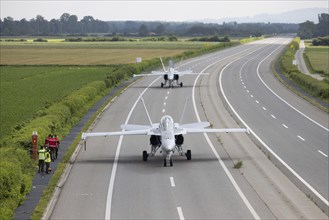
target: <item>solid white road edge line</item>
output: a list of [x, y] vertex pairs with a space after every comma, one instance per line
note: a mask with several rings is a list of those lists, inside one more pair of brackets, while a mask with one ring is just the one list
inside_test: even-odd
[[[116, 173], [118, 161], [119, 156], [121, 148], [123, 137], [123, 135], [121, 135], [118, 142], [113, 165], [111, 174], [107, 197], [105, 215], [105, 219], [111, 219], [111, 211], [112, 199], [114, 184]], [[132, 114], [132, 113], [136, 106], [139, 100], [139, 98], [138, 98], [131, 109], [126, 119], [125, 124], [127, 124]], [[146, 88], [143, 91], [140, 96], [141, 96], [147, 91], [149, 87], [159, 79], [162, 77], [158, 77]], [[121, 130], [124, 131], [124, 130], [125, 129]]]
[[[220, 164], [231, 182], [237, 192], [254, 218], [255, 219], [259, 220], [260, 218], [259, 216], [250, 203], [236, 182], [224, 163], [223, 162], [220, 157], [216, 150], [212, 144], [207, 134], [205, 132], [204, 135], [209, 145]], [[201, 120], [196, 107], [195, 100], [195, 91], [196, 83], [201, 74], [202, 73], [207, 69], [219, 62], [222, 60], [218, 60], [204, 68], [201, 72], [196, 78], [193, 85], [192, 94], [192, 98], [194, 110], [197, 118], [198, 122], [201, 122]], [[251, 52], [239, 58], [234, 60], [225, 66], [224, 69], [232, 63], [260, 49]]]
[[182, 211], [181, 207], [177, 207], [177, 209], [179, 217], [180, 220], [184, 220], [185, 219]]

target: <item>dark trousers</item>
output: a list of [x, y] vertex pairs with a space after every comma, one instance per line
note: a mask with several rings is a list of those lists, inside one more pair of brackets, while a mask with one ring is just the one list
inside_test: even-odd
[[45, 162], [46, 167], [46, 171], [45, 169], [46, 173], [48, 173], [48, 170], [50, 166], [50, 162]]
[[44, 160], [39, 160], [39, 174], [40, 172], [43, 173], [44, 171]]

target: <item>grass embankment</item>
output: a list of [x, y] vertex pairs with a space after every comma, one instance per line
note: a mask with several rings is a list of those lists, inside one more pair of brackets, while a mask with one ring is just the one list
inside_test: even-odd
[[310, 94], [315, 97], [317, 97], [324, 101], [324, 102], [329, 103], [329, 95], [328, 82], [326, 81], [319, 81], [311, 77], [300, 72], [296, 66], [292, 64], [293, 62], [295, 53], [299, 47], [299, 38], [295, 38], [286, 48], [286, 49], [281, 58], [280, 62], [280, 66], [283, 73], [287, 78], [291, 80], [299, 87], [306, 92]]
[[[47, 134], [50, 132], [56, 133], [60, 138], [64, 137], [94, 103], [98, 100], [108, 91], [123, 80], [141, 72], [154, 68], [160, 65], [160, 59], [156, 58], [137, 64], [132, 64], [109, 66], [68, 66], [64, 67], [58, 66], [26, 66], [22, 67], [0, 66], [1, 70], [1, 74], [5, 75], [3, 84], [13, 93], [7, 92], [7, 96], [1, 95], [1, 102], [13, 105], [7, 111], [13, 111], [13, 119], [10, 119], [13, 124], [5, 123], [6, 128], [12, 127], [8, 132], [1, 132], [3, 135], [0, 141], [0, 161], [1, 165], [0, 180], [0, 191], [1, 189], [0, 205], [1, 219], [12, 219], [15, 208], [24, 201], [26, 194], [30, 191], [32, 181], [36, 168], [36, 164], [30, 159], [29, 152], [32, 131], [38, 131], [39, 136], [39, 140], [44, 140]], [[76, 143], [75, 142], [65, 156], [63, 163], [60, 164], [53, 177], [42, 198], [42, 206], [37, 208], [36, 216], [42, 215], [43, 210], [48, 199], [51, 195], [68, 159], [74, 150]], [[208, 44], [200, 49], [196, 50], [188, 50], [173, 58], [178, 60], [182, 57], [186, 58], [221, 49], [238, 44], [238, 42], [233, 43], [213, 44]], [[22, 106], [25, 111], [21, 111], [19, 114], [15, 113], [23, 101], [26, 106]], [[17, 102], [11, 102], [18, 94], [22, 95], [21, 100]], [[26, 103], [22, 100], [24, 97], [30, 101]], [[38, 105], [36, 109], [28, 105]], [[53, 79], [55, 85], [50, 85]], [[3, 113], [10, 115], [8, 112]], [[80, 61], [82, 65], [84, 61]], [[19, 84], [20, 88], [16, 88]], [[32, 217], [37, 219], [40, 217]]]
[[305, 49], [305, 55], [304, 57], [309, 68], [312, 73], [316, 73], [321, 75], [327, 79], [327, 82], [329, 82], [329, 46], [307, 46]]

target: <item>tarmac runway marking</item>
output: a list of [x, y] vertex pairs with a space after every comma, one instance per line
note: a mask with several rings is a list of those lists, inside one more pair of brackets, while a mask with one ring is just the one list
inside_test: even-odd
[[174, 187], [175, 187], [175, 185], [174, 178], [172, 177], [170, 177], [171, 186]]
[[318, 150], [319, 153], [326, 157], [328, 157], [328, 155], [327, 155], [320, 150]]
[[184, 220], [185, 219], [182, 211], [181, 207], [177, 207], [177, 209], [179, 217], [180, 220]]
[[303, 141], [304, 141], [306, 140], [302, 137], [298, 135], [297, 137]]

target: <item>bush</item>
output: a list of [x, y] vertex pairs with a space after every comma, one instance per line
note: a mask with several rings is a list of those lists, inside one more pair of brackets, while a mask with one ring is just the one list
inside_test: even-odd
[[33, 40], [33, 42], [48, 42], [48, 40], [40, 38], [36, 38], [38, 39]]
[[287, 46], [286, 51], [282, 56], [280, 60], [280, 65], [281, 69], [289, 79], [290, 79], [297, 85], [302, 89], [308, 93], [316, 97], [318, 97], [327, 102], [329, 101], [329, 92], [328, 85], [326, 81], [319, 81], [309, 76], [302, 73], [298, 70], [297, 66], [293, 65], [292, 63], [294, 59], [294, 54], [299, 47], [299, 38], [293, 40], [291, 44]]
[[34, 165], [30, 158], [28, 153], [24, 150], [18, 148], [9, 147], [5, 148], [1, 148], [0, 155], [0, 165], [1, 169], [0, 176], [0, 187], [1, 191], [0, 196], [0, 207], [1, 219], [12, 219], [14, 215], [14, 211], [16, 207], [24, 201], [26, 194], [30, 191], [32, 184], [32, 178], [34, 171]]
[[312, 45], [315, 46], [329, 46], [329, 36], [325, 36], [327, 37], [320, 37], [312, 40]]

